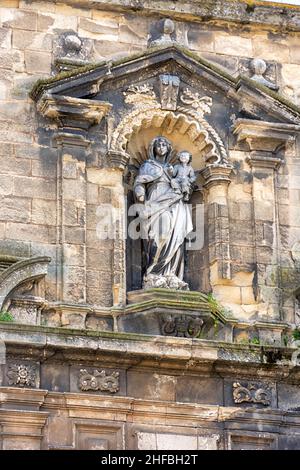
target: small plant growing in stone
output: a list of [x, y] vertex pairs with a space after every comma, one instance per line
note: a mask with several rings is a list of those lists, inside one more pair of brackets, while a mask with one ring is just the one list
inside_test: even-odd
[[212, 293], [208, 293], [207, 296], [207, 300], [210, 307], [213, 312], [216, 312], [220, 310], [221, 308], [216, 298], [214, 297]]
[[292, 336], [295, 341], [300, 340], [300, 331], [299, 329], [295, 329], [292, 333]]
[[258, 337], [253, 337], [253, 338], [249, 340], [249, 344], [259, 345], [260, 343], [260, 341]]
[[14, 319], [11, 313], [7, 311], [0, 311], [0, 321], [3, 322], [13, 322], [14, 320]]

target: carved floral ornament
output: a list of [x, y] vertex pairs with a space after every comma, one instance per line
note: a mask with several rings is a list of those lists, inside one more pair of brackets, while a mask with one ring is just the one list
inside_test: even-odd
[[8, 381], [9, 386], [29, 387], [36, 387], [36, 366], [24, 365], [22, 364], [18, 365], [14, 364], [14, 365], [9, 366], [7, 373]]
[[104, 370], [99, 371], [95, 369], [93, 373], [89, 373], [86, 369], [81, 369], [78, 381], [80, 390], [83, 391], [104, 391], [112, 393], [115, 393], [119, 391], [119, 372], [114, 371], [110, 374], [107, 375], [106, 371]]
[[[187, 87], [179, 94], [178, 106], [177, 98], [179, 83], [176, 76], [160, 75], [161, 89], [160, 103], [155, 93], [154, 87], [148, 83], [132, 85], [124, 92], [124, 102], [133, 106], [117, 126], [112, 135], [110, 147], [110, 152], [126, 153], [129, 140], [143, 129], [153, 128], [162, 129], [168, 134], [176, 133], [188, 136], [191, 143], [196, 146], [201, 153], [206, 164], [228, 165], [228, 155], [222, 140], [216, 131], [205, 119], [203, 115], [211, 113], [212, 98], [208, 96], [203, 96]], [[169, 91], [165, 89], [169, 87]]]
[[261, 385], [250, 383], [245, 385], [235, 382], [233, 385], [233, 399], [235, 403], [240, 403], [244, 402], [262, 404], [266, 406], [271, 405], [271, 392], [267, 385], [264, 389]]

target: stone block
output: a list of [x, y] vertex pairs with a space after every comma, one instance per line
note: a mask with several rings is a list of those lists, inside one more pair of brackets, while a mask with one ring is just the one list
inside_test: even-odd
[[187, 375], [183, 377], [178, 377], [176, 387], [176, 402], [192, 403], [196, 403], [218, 405], [223, 405], [223, 384], [221, 379], [218, 379], [206, 377], [188, 377]]
[[81, 245], [85, 243], [86, 241], [86, 234], [84, 229], [80, 227], [72, 227], [67, 226], [65, 229], [64, 242], [70, 244]]
[[112, 290], [112, 284], [111, 277], [106, 273], [102, 273], [103, 277], [101, 279], [100, 287], [94, 288], [87, 285], [87, 303], [95, 306], [104, 307], [110, 307], [112, 304], [112, 297], [113, 299]]
[[17, 9], [10, 9], [0, 8], [0, 14], [3, 27], [8, 28], [27, 30], [32, 31], [36, 31], [37, 27], [37, 13], [32, 11], [28, 11]]
[[277, 387], [278, 395], [278, 407], [283, 410], [290, 410], [294, 408], [295, 408], [299, 409], [300, 397], [300, 390], [299, 385], [295, 384], [283, 383], [278, 383]]
[[1, 197], [1, 204], [0, 219], [1, 221], [24, 222], [29, 222], [31, 217], [31, 199], [20, 198], [14, 197]]
[[9, 29], [0, 27], [0, 46], [1, 48], [10, 49], [11, 47], [11, 41], [12, 31]]
[[61, 30], [63, 31], [68, 30], [72, 30], [77, 31], [78, 20], [77, 16], [71, 15], [66, 16], [62, 14], [58, 15], [54, 13], [49, 13], [45, 14], [39, 13], [37, 20], [37, 30], [40, 31], [51, 32], [57, 30]]
[[87, 329], [90, 329], [96, 331], [113, 331], [113, 318], [98, 316], [94, 314], [89, 315], [89, 313], [86, 318], [86, 323], [85, 325]]
[[31, 162], [32, 172], [32, 176], [35, 176], [43, 178], [50, 178], [48, 179], [56, 178], [57, 170], [57, 156], [52, 154], [50, 151], [47, 156], [47, 148], [41, 151], [40, 160], [34, 160]]
[[0, 196], [7, 196], [12, 194], [14, 185], [13, 184], [13, 180], [10, 176], [4, 175], [0, 175]]
[[85, 266], [85, 247], [84, 245], [64, 244], [64, 264], [70, 266]]
[[65, 200], [78, 200], [85, 201], [86, 199], [86, 190], [85, 183], [82, 181], [70, 179], [65, 179], [63, 182], [63, 195]]
[[254, 57], [261, 57], [265, 60], [274, 60], [275, 56], [278, 62], [287, 63], [289, 62], [289, 50], [288, 46], [279, 42], [275, 40], [271, 41], [265, 37], [259, 34], [255, 34], [252, 40]]
[[52, 201], [34, 198], [32, 201], [32, 221], [34, 224], [45, 225], [56, 225], [57, 221], [56, 210], [57, 209], [56, 205], [56, 201]]
[[241, 260], [245, 263], [253, 263], [255, 259], [254, 254], [254, 250], [253, 246], [249, 246], [231, 245], [230, 249], [231, 257], [234, 260], [240, 261]]
[[4, 174], [16, 175], [29, 176], [31, 172], [31, 162], [25, 159], [15, 159], [11, 154], [9, 151], [6, 155], [0, 156], [0, 163], [1, 173]]
[[13, 31], [12, 42], [13, 48], [21, 50], [25, 49], [34, 50], [47, 51], [52, 52], [52, 37], [50, 34], [40, 33], [18, 29]]
[[221, 285], [217, 285], [213, 287], [213, 292], [215, 296], [220, 302], [241, 304], [242, 303], [241, 294], [241, 288], [239, 287]]
[[[175, 391], [176, 379], [174, 376], [170, 376], [161, 374], [149, 373], [145, 373], [134, 371], [128, 371], [127, 376], [127, 395], [133, 397], [138, 398], [142, 398], [146, 397], [150, 399], [168, 401], [175, 401]], [[176, 401], [182, 401], [181, 399]]]
[[174, 450], [178, 451], [178, 449], [185, 450], [197, 450], [198, 446], [197, 435], [168, 434], [166, 433], [156, 433], [157, 446], [157, 450]]
[[203, 30], [203, 29], [199, 23], [193, 23], [188, 25], [187, 33], [187, 37], [188, 43], [190, 48], [194, 50], [201, 51], [214, 52], [214, 36], [212, 32]]
[[[80, 266], [70, 266], [64, 263], [63, 267], [64, 275], [64, 299], [69, 302], [81, 302], [85, 301], [86, 293], [86, 285], [85, 268]], [[79, 328], [84, 328], [85, 314], [77, 313], [71, 314], [70, 315], [68, 311], [66, 314], [62, 313], [62, 323], [66, 325], [67, 323], [70, 327]]]
[[[61, 323], [62, 327], [65, 327], [73, 329], [85, 329], [85, 325], [86, 313], [76, 312], [63, 312], [61, 315]], [[84, 294], [83, 290], [79, 289], [75, 286], [65, 286], [64, 296], [64, 300], [68, 302], [84, 302]]]
[[121, 19], [119, 26], [119, 42], [124, 43], [132, 44], [140, 46], [147, 46], [149, 27], [148, 23], [145, 18], [130, 16], [126, 16]]
[[244, 221], [241, 223], [238, 219], [233, 222], [234, 221], [231, 221], [230, 228], [230, 241], [233, 243], [239, 243], [242, 245], [249, 245], [253, 244], [253, 229], [252, 222]]
[[52, 179], [53, 180], [34, 177], [21, 177], [17, 176], [13, 178], [14, 188], [14, 195], [22, 197], [30, 197], [35, 198], [39, 194], [39, 198], [43, 199], [56, 200], [56, 180]]
[[56, 243], [56, 231], [55, 227], [48, 227], [41, 225], [26, 224], [22, 223], [8, 222], [6, 230], [6, 238], [9, 239], [19, 240], [26, 241], [35, 241], [43, 243]]
[[215, 52], [218, 53], [230, 55], [235, 56], [239, 56], [252, 57], [253, 55], [252, 43], [251, 39], [242, 37], [241, 36], [237, 36], [215, 32], [214, 34], [215, 48]]
[[78, 34], [83, 36], [98, 39], [109, 41], [118, 41], [119, 35], [119, 25], [117, 21], [109, 19], [103, 18], [96, 21], [85, 18], [79, 18]]
[[99, 188], [97, 184], [87, 183], [86, 187], [87, 189], [87, 203], [90, 204], [98, 204], [98, 188]]
[[[72, 16], [85, 17], [91, 17], [92, 15], [92, 10], [89, 8], [80, 8], [76, 5], [75, 7], [63, 4], [57, 4], [55, 8], [55, 13], [58, 15]], [[50, 11], [50, 10], [51, 9], [47, 10]]]
[[0, 69], [11, 70], [13, 70], [17, 72], [23, 72], [24, 70], [24, 57], [22, 52], [18, 51], [10, 51], [2, 53], [1, 52], [0, 61]]
[[51, 54], [47, 52], [44, 52], [27, 50], [25, 52], [25, 65], [27, 73], [34, 73], [32, 74], [41, 73], [50, 74], [51, 70]]
[[27, 241], [21, 241], [13, 239], [13, 240], [9, 239], [3, 240], [0, 239], [0, 251], [2, 255], [21, 257], [30, 257], [30, 243]]
[[100, 276], [100, 272], [96, 270], [92, 270], [88, 269], [86, 274], [87, 278], [87, 285], [91, 287], [96, 288], [100, 285], [100, 281], [101, 277]]
[[157, 450], [157, 444], [156, 433], [154, 432], [138, 432], [136, 433], [137, 443], [137, 449], [140, 450]]
[[90, 269], [97, 269], [104, 272], [110, 272], [112, 265], [112, 259], [113, 255], [111, 250], [105, 250], [98, 251], [92, 248], [87, 248], [87, 265], [88, 265]]

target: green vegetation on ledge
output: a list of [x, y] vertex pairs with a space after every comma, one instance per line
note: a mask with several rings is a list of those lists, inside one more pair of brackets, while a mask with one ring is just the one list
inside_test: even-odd
[[13, 322], [14, 320], [14, 319], [11, 313], [6, 311], [0, 311], [0, 322]]

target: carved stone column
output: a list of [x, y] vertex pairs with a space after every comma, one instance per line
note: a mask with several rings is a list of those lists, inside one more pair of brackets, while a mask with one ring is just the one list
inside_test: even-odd
[[[229, 218], [227, 201], [228, 191], [228, 186], [230, 183], [230, 175], [233, 168], [229, 165], [209, 165], [202, 171], [202, 175], [205, 180], [204, 186], [207, 190], [208, 194], [207, 198], [208, 210], [208, 235], [209, 255], [210, 271], [212, 272], [213, 266], [216, 266], [217, 274], [217, 279], [231, 279], [231, 263], [230, 250], [229, 227]], [[211, 274], [211, 282], [213, 287], [214, 282]]]
[[90, 142], [87, 137], [87, 131], [93, 125], [99, 123], [112, 105], [98, 101], [45, 94], [38, 104], [39, 111], [45, 116], [55, 119], [58, 127], [55, 140], [59, 150], [57, 188], [58, 236], [60, 247], [59, 255], [61, 271], [60, 290], [57, 294], [57, 299], [63, 302], [70, 303], [74, 302], [86, 303], [86, 271], [87, 267], [86, 256], [86, 243], [87, 175], [86, 163], [89, 150]]
[[275, 173], [282, 163], [282, 159], [278, 156], [278, 152], [292, 139], [293, 126], [264, 122], [238, 119], [233, 128], [233, 132], [238, 136], [238, 141], [245, 141], [250, 151], [248, 162], [252, 169], [253, 181], [254, 234], [256, 257], [256, 301], [266, 303], [266, 309], [262, 309], [262, 316], [266, 315], [274, 320], [280, 320], [281, 290], [280, 292], [278, 267], [280, 263], [280, 249], [278, 237], [278, 223]]
[[116, 306], [125, 305], [126, 301], [126, 254], [127, 210], [124, 190], [123, 179], [124, 170], [129, 160], [130, 156], [126, 153], [122, 152], [110, 151], [107, 155], [108, 163], [111, 170], [117, 177], [117, 183], [115, 186], [113, 191], [116, 197], [114, 199], [118, 205], [117, 210], [119, 215], [115, 229], [115, 235], [113, 243], [113, 256], [112, 277], [113, 305]]

